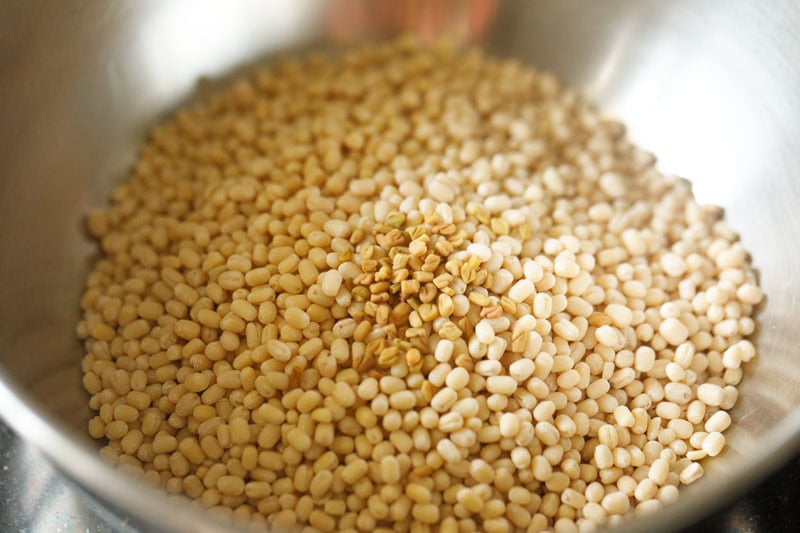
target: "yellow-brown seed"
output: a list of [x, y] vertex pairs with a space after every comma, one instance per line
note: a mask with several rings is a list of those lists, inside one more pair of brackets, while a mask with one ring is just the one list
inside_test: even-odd
[[188, 110], [155, 131], [108, 211], [93, 213], [86, 222], [106, 253], [88, 277], [77, 334], [84, 341], [83, 382], [96, 415], [87, 424], [92, 437], [110, 439], [101, 454], [125, 470], [263, 529], [378, 530], [390, 523], [400, 529], [573, 530], [615, 522], [631, 505], [660, 506], [703, 472], [695, 461], [722, 452], [726, 409], [734, 404], [742, 365], [757, 355], [747, 336], [755, 326], [749, 314], [762, 298], [744, 251], [713, 209], [697, 206], [684, 184], [662, 177], [622, 131], [572, 94], [567, 98], [551, 75], [438, 45], [421, 49], [404, 40], [345, 53], [344, 59], [310, 58], [307, 62], [285, 61]]

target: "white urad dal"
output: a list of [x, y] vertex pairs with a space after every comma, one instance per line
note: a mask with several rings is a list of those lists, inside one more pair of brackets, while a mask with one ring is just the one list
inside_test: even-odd
[[88, 423], [91, 436], [108, 441], [100, 453], [125, 471], [244, 523], [332, 531], [586, 531], [658, 509], [678, 497], [678, 488], [703, 476], [702, 460], [722, 453], [743, 365], [754, 357], [752, 312], [763, 296], [736, 235], [722, 220], [720, 208], [697, 205], [687, 182], [656, 171], [653, 157], [629, 143], [620, 124], [607, 120], [552, 76], [475, 50], [458, 53], [443, 45], [425, 49], [404, 40], [355, 50], [336, 60], [316, 56], [257, 71], [220, 95], [182, 111], [151, 134], [128, 180], [115, 191], [110, 209], [90, 214], [87, 224], [106, 254], [89, 274], [78, 333], [85, 343], [84, 384], [97, 415]]

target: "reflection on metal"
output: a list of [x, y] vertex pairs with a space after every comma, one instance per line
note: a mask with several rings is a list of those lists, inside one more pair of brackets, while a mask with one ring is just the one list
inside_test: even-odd
[[44, 456], [19, 438], [4, 424], [0, 423], [0, 510], [0, 531], [58, 532], [99, 531], [133, 532], [140, 530], [128, 519], [116, 514], [89, 496], [56, 470]]
[[168, 102], [175, 102], [189, 91], [200, 76], [218, 76], [238, 63], [252, 60], [269, 51], [293, 45], [312, 36], [322, 7], [319, 1], [303, 0], [296, 2], [265, 2], [258, 0], [238, 1], [235, 6], [211, 0], [178, 0], [163, 3], [143, 13], [137, 29], [132, 34], [132, 45], [124, 51], [126, 58], [124, 68], [134, 69], [149, 86], [145, 94], [159, 107]]

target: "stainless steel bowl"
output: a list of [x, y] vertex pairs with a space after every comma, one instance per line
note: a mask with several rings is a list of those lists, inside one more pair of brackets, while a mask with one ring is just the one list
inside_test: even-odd
[[414, 27], [431, 34], [443, 28], [480, 38], [491, 51], [555, 71], [607, 111], [627, 123], [634, 139], [660, 156], [661, 168], [692, 179], [699, 200], [721, 204], [753, 256], [768, 298], [759, 317], [759, 358], [748, 367], [729, 435], [730, 450], [712, 464], [708, 477], [686, 491], [677, 504], [646, 522], [629, 522], [628, 528], [675, 529], [758, 481], [797, 451], [800, 438], [800, 360], [795, 353], [800, 307], [800, 218], [796, 215], [800, 186], [800, 4], [777, 0], [767, 7], [755, 2], [627, 1], [584, 2], [559, 0], [503, 2], [483, 33], [473, 10], [492, 10], [491, 3], [444, 2], [449, 16], [433, 20], [422, 4], [371, 2], [365, 0], [284, 2], [180, 0], [136, 2], [89, 0], [77, 2], [9, 1], [0, 6], [0, 380], [0, 414], [14, 429], [41, 449], [65, 473], [90, 492], [146, 523], [179, 530], [204, 531], [218, 526], [209, 517], [130, 482], [99, 461], [85, 431], [88, 409], [80, 384], [80, 347], [74, 336], [83, 279], [95, 249], [82, 235], [81, 218], [91, 207], [101, 205], [133, 159], [144, 132], [189, 94], [199, 76], [219, 77], [264, 56], [306, 44], [379, 37]]

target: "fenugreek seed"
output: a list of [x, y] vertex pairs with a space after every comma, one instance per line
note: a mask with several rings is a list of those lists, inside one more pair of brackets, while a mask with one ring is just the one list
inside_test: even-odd
[[378, 359], [378, 364], [384, 367], [389, 367], [394, 365], [398, 362], [400, 354], [400, 349], [396, 346], [392, 346], [383, 349], [380, 353]]
[[438, 333], [441, 338], [449, 340], [455, 340], [461, 337], [462, 330], [457, 327], [452, 321], [448, 321], [439, 329]]
[[421, 368], [422, 360], [422, 356], [420, 351], [414, 348], [407, 350], [405, 359], [408, 367], [411, 372], [418, 372]]

